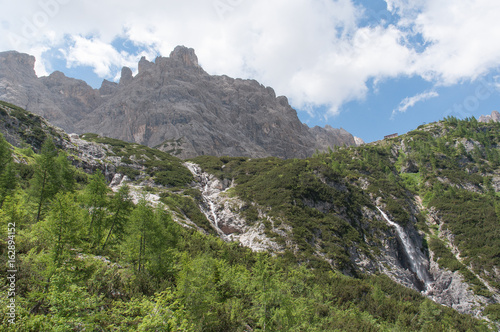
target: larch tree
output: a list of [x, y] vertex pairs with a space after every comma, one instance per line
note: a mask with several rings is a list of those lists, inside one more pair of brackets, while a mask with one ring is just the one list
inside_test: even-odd
[[101, 251], [104, 251], [107, 246], [121, 242], [125, 232], [125, 227], [128, 221], [128, 218], [133, 205], [132, 204], [130, 196], [130, 189], [127, 185], [123, 185], [118, 190], [111, 198], [109, 204], [109, 216], [106, 221], [107, 234], [101, 247]]
[[87, 211], [88, 223], [88, 236], [90, 247], [91, 249], [98, 248], [102, 245], [102, 241], [104, 236], [104, 230], [108, 204], [109, 204], [107, 195], [110, 190], [102, 173], [99, 171], [91, 175], [89, 183], [85, 188], [82, 196], [82, 200]]

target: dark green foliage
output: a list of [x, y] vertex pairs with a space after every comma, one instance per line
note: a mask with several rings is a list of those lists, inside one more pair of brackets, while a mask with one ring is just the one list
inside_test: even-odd
[[[193, 177], [191, 173], [187, 168], [183, 166], [181, 160], [167, 153], [141, 145], [122, 141], [115, 139], [104, 137], [94, 134], [86, 134], [81, 137], [86, 140], [109, 145], [112, 149], [115, 155], [122, 157], [122, 162], [129, 164], [137, 163], [146, 169], [146, 173], [154, 177], [155, 182], [160, 185], [172, 187], [185, 187], [193, 181]], [[119, 172], [126, 175], [131, 179], [135, 179], [140, 173], [136, 168], [119, 166]]]
[[210, 223], [204, 214], [200, 210], [194, 199], [201, 201], [201, 194], [189, 190], [186, 194], [192, 193], [190, 194], [195, 198], [189, 196], [177, 195], [173, 195], [168, 193], [162, 194], [162, 202], [175, 209], [182, 215], [184, 215], [198, 226], [207, 232], [215, 235], [216, 234]]
[[491, 319], [495, 321], [500, 321], [500, 304], [492, 304], [488, 306], [487, 306], [484, 311], [483, 313], [489, 317]]
[[141, 175], [140, 174], [140, 171], [134, 168], [130, 167], [123, 166], [119, 166], [118, 168], [117, 166], [117, 173], [121, 173], [121, 174], [125, 175], [132, 180], [135, 180], [137, 176]]
[[[473, 264], [475, 271], [492, 271], [494, 267], [500, 265], [500, 242], [499, 217], [496, 212], [495, 205], [498, 198], [477, 194], [462, 190], [456, 190], [452, 193], [449, 191], [442, 195], [431, 200], [429, 204], [436, 207], [440, 213], [440, 217], [455, 236], [455, 245], [459, 246], [463, 255], [466, 259], [467, 264]], [[499, 284], [493, 278], [492, 283]]]
[[[452, 270], [458, 270], [471, 284], [477, 294], [489, 296], [489, 292], [474, 274], [480, 275], [496, 287], [500, 286], [499, 281], [492, 277], [492, 273], [499, 265], [500, 231], [499, 227], [498, 200], [491, 182], [498, 166], [498, 147], [500, 143], [500, 123], [480, 123], [474, 118], [462, 120], [450, 117], [443, 122], [426, 127], [424, 133], [423, 130], [411, 132], [403, 139], [408, 149], [406, 156], [420, 167], [418, 188], [413, 181], [409, 186], [423, 197], [424, 204], [437, 210], [443, 226], [454, 234], [454, 245], [458, 247], [466, 265], [472, 267], [473, 273], [457, 260], [447, 247], [438, 239], [431, 239], [429, 246], [438, 259], [439, 264]], [[405, 176], [407, 183], [409, 178]]]
[[27, 144], [32, 147], [37, 151], [41, 149], [43, 142], [50, 139], [60, 142], [63, 138], [59, 132], [52, 127], [47, 125], [44, 119], [41, 117], [26, 111], [19, 107], [0, 100], [0, 118], [3, 123], [0, 127], [3, 127], [12, 133], [11, 135], [19, 137], [23, 143]]

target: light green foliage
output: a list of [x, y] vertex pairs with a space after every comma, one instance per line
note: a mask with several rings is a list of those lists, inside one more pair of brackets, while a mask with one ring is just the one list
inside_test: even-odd
[[11, 150], [10, 146], [1, 133], [0, 134], [0, 207], [1, 207], [6, 197], [13, 192], [14, 189], [16, 188], [17, 182]]
[[90, 176], [89, 182], [84, 191], [83, 190], [82, 201], [87, 212], [88, 224], [88, 237], [91, 249], [99, 248], [103, 245], [103, 241], [107, 214], [107, 209], [109, 204], [108, 199], [108, 192], [110, 191], [103, 175], [101, 172], [96, 172]]
[[43, 144], [39, 155], [35, 158], [34, 173], [30, 183], [30, 188], [31, 194], [36, 205], [36, 210], [35, 221], [37, 222], [42, 219], [43, 210], [51, 199], [59, 192], [72, 191], [74, 188], [74, 183], [73, 172], [66, 157], [65, 153], [59, 153], [52, 140], [48, 138]]
[[132, 203], [130, 197], [130, 188], [126, 185], [120, 187], [118, 191], [114, 193], [110, 200], [108, 209], [110, 214], [106, 220], [107, 234], [102, 245], [101, 250], [104, 251], [107, 245], [113, 246], [122, 241], [125, 231], [125, 227], [128, 221], [128, 217], [132, 207]]
[[44, 240], [50, 252], [55, 267], [59, 267], [63, 261], [73, 254], [71, 249], [81, 244], [82, 235], [82, 216], [83, 212], [78, 203], [75, 195], [71, 193], [59, 193], [54, 198], [46, 218], [41, 223], [39, 227], [43, 230]]
[[128, 256], [128, 260], [134, 267], [137, 273], [147, 273], [158, 277], [167, 275], [171, 268], [172, 254], [170, 249], [175, 246], [177, 241], [175, 229], [172, 229], [170, 216], [166, 214], [162, 205], [154, 208], [144, 199], [141, 199], [130, 215], [129, 228], [128, 226], [126, 241], [124, 244], [125, 250]]

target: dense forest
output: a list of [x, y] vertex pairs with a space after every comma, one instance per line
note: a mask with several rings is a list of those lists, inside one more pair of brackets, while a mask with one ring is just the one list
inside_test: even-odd
[[[201, 156], [192, 160], [217, 178], [235, 180], [231, 193], [246, 203], [244, 214], [248, 223], [257, 222], [263, 210], [275, 220], [284, 220], [292, 226], [287, 238], [280, 238], [267, 223], [266, 233], [285, 249], [278, 252], [254, 252], [236, 242], [226, 242], [219, 238], [197, 206], [201, 193], [192, 187], [193, 176], [180, 160], [160, 151], [91, 134], [81, 136], [87, 141], [106, 145], [122, 161], [115, 172], [127, 175], [132, 181], [112, 190], [102, 168], [84, 169], [76, 155], [61, 144], [67, 138], [50, 130], [37, 118], [12, 105], [3, 103], [2, 115], [17, 119], [11, 126], [22, 129], [22, 143], [13, 146], [0, 134], [0, 242], [2, 321], [0, 330], [13, 331], [394, 331], [489, 331], [493, 323], [477, 319], [431, 301], [418, 291], [403, 287], [382, 273], [361, 273], [349, 257], [348, 248], [356, 246], [370, 258], [389, 227], [379, 220], [368, 221], [361, 211], [363, 206], [375, 207], [371, 197], [379, 197], [394, 220], [402, 225], [412, 220], [426, 236], [426, 245], [436, 256], [441, 267], [463, 273], [476, 292], [487, 297], [493, 295], [476, 276], [481, 276], [497, 290], [500, 286], [495, 270], [500, 264], [500, 198], [492, 183], [500, 162], [498, 147], [500, 127], [497, 123], [481, 124], [473, 119], [459, 120], [452, 117], [399, 138], [355, 148], [337, 148], [304, 160], [258, 159]], [[416, 195], [422, 197], [425, 208], [435, 207], [447, 228], [455, 235], [455, 243], [462, 253], [463, 261], [458, 261], [439, 233], [442, 229], [427, 222], [425, 213], [411, 214], [409, 199]], [[492, 304], [483, 311], [490, 320], [500, 320], [500, 305]], [[140, 177], [150, 179], [152, 184], [139, 195], [132, 187]], [[198, 228], [182, 226], [172, 216], [177, 211], [190, 219]], [[333, 207], [328, 211], [319, 211], [317, 202], [327, 202]], [[148, 193], [158, 193], [159, 202], [148, 201]], [[320, 246], [322, 255], [313, 249]]]

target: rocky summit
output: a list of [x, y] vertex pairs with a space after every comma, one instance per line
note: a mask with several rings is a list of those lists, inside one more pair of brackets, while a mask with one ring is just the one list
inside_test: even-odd
[[491, 121], [496, 122], [500, 122], [500, 113], [497, 111], [492, 111], [491, 115], [483, 115], [479, 117], [478, 121], [486, 123]]
[[34, 69], [35, 57], [15, 52], [0, 53], [0, 99], [20, 106], [34, 113], [41, 115], [53, 123], [69, 132], [82, 133], [89, 132], [157, 148], [183, 158], [195, 157], [200, 155], [296, 158], [310, 157], [316, 150], [323, 151], [334, 145], [356, 145], [354, 137], [346, 131], [328, 126], [310, 128], [298, 119], [296, 111], [290, 106], [286, 97], [276, 95], [272, 88], [266, 87], [254, 80], [235, 79], [225, 76], [208, 75], [198, 63], [198, 59], [193, 49], [179, 46], [167, 57], [158, 57], [153, 63], [142, 57], [138, 65], [138, 74], [134, 76], [130, 68], [123, 67], [119, 83], [104, 81], [99, 89], [94, 89], [83, 81], [66, 77], [62, 72], [55, 72], [47, 77], [37, 77]]

